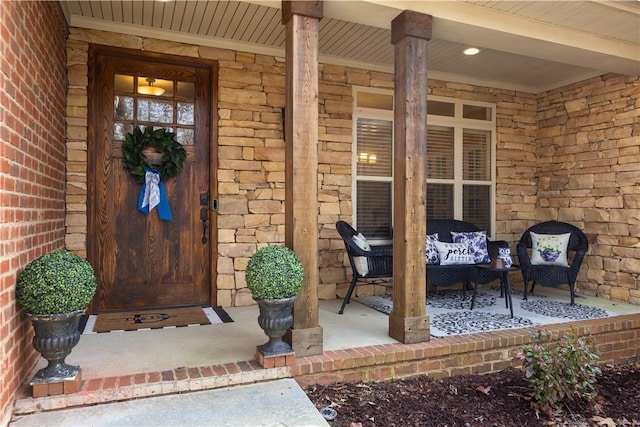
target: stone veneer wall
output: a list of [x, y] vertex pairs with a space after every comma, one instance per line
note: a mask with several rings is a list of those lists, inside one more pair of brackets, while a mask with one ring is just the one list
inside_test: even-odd
[[[76, 172], [70, 178], [67, 205], [67, 246], [77, 252], [86, 252], [86, 187], [87, 55], [88, 43], [92, 43], [215, 60], [219, 62], [218, 129], [218, 193], [220, 208], [218, 215], [217, 301], [221, 306], [238, 306], [254, 304], [245, 284], [244, 271], [250, 256], [261, 246], [284, 242], [284, 146], [281, 111], [285, 103], [284, 58], [158, 40], [97, 31], [72, 28], [68, 44], [70, 92], [69, 101], [69, 169]], [[320, 276], [319, 295], [321, 299], [331, 299], [346, 294], [349, 274], [343, 244], [334, 228], [338, 219], [351, 220], [353, 211], [351, 201], [352, 86], [393, 89], [392, 74], [332, 65], [321, 64], [319, 88], [319, 222]], [[540, 217], [537, 207], [538, 178], [537, 171], [537, 97], [532, 94], [439, 81], [429, 81], [428, 94], [491, 102], [497, 105], [497, 176], [496, 237], [512, 242], [513, 249], [522, 232]]]
[[540, 94], [538, 98], [536, 153], [538, 186], [536, 220], [555, 219], [572, 223], [583, 229], [589, 240], [590, 248], [578, 280], [578, 288], [587, 293], [640, 305], [640, 79], [614, 75], [606, 75]]
[[64, 247], [65, 132], [66, 68], [65, 44], [67, 28], [59, 2], [10, 2], [2, 1], [0, 6], [0, 192], [2, 201], [0, 211], [0, 426], [8, 425], [16, 392], [29, 375], [39, 356], [30, 343], [33, 336], [31, 324], [16, 302], [15, 287], [18, 275], [27, 263], [48, 252]]

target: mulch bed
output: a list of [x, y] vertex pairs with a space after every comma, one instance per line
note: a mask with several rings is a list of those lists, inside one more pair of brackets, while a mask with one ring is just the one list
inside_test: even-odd
[[602, 367], [603, 374], [598, 377], [597, 391], [603, 400], [604, 411], [600, 414], [593, 413], [586, 402], [578, 401], [569, 402], [562, 417], [551, 421], [544, 414], [536, 414], [529, 401], [530, 389], [521, 369], [509, 368], [493, 374], [453, 377], [435, 380], [425, 376], [411, 379], [364, 383], [340, 383], [328, 385], [311, 385], [304, 390], [318, 409], [328, 407], [337, 411], [337, 417], [329, 422], [332, 427], [413, 426], [443, 427], [508, 426], [640, 426], [640, 360], [622, 365]]

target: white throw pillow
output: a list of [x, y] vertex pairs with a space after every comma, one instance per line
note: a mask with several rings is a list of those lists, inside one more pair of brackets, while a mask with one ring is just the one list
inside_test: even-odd
[[426, 264], [431, 265], [439, 263], [439, 256], [438, 251], [435, 244], [438, 240], [438, 232], [430, 235], [426, 235], [425, 243], [426, 247], [425, 256]]
[[[368, 261], [367, 257], [354, 257], [354, 262], [357, 273], [362, 276], [366, 276], [369, 272], [368, 265]], [[365, 237], [361, 233], [357, 233], [359, 234], [353, 236], [353, 240], [356, 245], [361, 249], [365, 251], [371, 251], [370, 245]]]
[[473, 255], [475, 263], [480, 263], [482, 264], [491, 262], [490, 256], [488, 252], [487, 239], [487, 230], [472, 232], [450, 232], [454, 243], [467, 243]]
[[463, 264], [475, 264], [474, 257], [469, 247], [466, 243], [457, 243], [435, 242], [439, 255], [440, 261], [440, 265]]
[[531, 231], [532, 247], [531, 265], [554, 265], [568, 267], [567, 252], [568, 244], [572, 233], [558, 234], [559, 235], [550, 234], [539, 234]]

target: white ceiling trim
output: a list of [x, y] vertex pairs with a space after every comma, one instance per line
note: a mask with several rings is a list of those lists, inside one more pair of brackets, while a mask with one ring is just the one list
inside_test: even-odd
[[620, 10], [638, 15], [640, 18], [640, 3], [636, 0], [636, 3], [628, 4], [617, 1], [607, 0], [590, 0], [595, 3], [612, 8]]
[[[159, 29], [133, 24], [125, 24], [74, 15], [71, 15], [70, 26], [85, 29], [103, 31], [139, 37], [151, 38], [188, 44], [212, 47], [285, 58], [285, 49], [230, 40], [217, 37], [190, 34], [176, 31]], [[499, 81], [471, 78], [464, 76], [448, 73], [429, 71], [428, 78], [443, 81], [531, 93], [547, 90], [550, 88], [514, 85]], [[319, 62], [327, 64], [394, 74], [394, 69], [393, 65], [367, 63], [329, 55], [319, 55]], [[599, 74], [595, 73], [587, 76], [582, 76], [567, 83], [573, 83]]]
[[[285, 48], [275, 48], [270, 46], [231, 40], [212, 36], [198, 35], [131, 24], [116, 23], [99, 19], [83, 17], [76, 15], [72, 15], [70, 25], [74, 27], [96, 30], [169, 41], [231, 50], [284, 58], [285, 54]], [[394, 73], [393, 65], [368, 63], [329, 55], [319, 55], [319, 61], [323, 63], [342, 66], [388, 73]]]
[[[516, 34], [521, 36], [598, 52], [626, 52], [625, 57], [631, 57], [637, 60], [637, 49], [631, 53], [630, 49], [639, 45], [621, 40], [601, 37], [588, 32], [571, 29], [555, 25], [553, 31], [549, 31], [550, 23], [545, 23], [462, 2], [454, 1], [436, 1], [362, 0], [366, 3], [372, 3], [395, 9], [399, 12], [405, 9], [422, 13], [461, 24], [493, 30], [508, 34]], [[446, 39], [447, 34], [435, 34], [436, 29], [434, 26], [434, 37]], [[626, 46], [621, 49], [619, 45]]]
[[[600, 37], [590, 33], [554, 26], [551, 32], [548, 24], [476, 6], [454, 1], [368, 0], [362, 1], [332, 1], [324, 3], [323, 15], [330, 18], [344, 19], [361, 24], [390, 29], [393, 18], [406, 9], [433, 16], [433, 38], [468, 44], [467, 40], [474, 40], [474, 46], [496, 50], [591, 69], [597, 64], [601, 72], [615, 72], [625, 75], [640, 76], [640, 45], [622, 40]], [[272, 0], [241, 0], [251, 3], [280, 8], [280, 1]], [[640, 19], [637, 26], [640, 33]]]
[[445, 73], [434, 71], [428, 71], [428, 79], [439, 80], [449, 82], [460, 83], [484, 87], [502, 89], [534, 94], [538, 94], [555, 88], [579, 82], [595, 77], [600, 76], [601, 72], [589, 72], [563, 81], [557, 82], [548, 86], [524, 86], [506, 83], [502, 81], [483, 79], [477, 79], [466, 76], [457, 75], [450, 73]]
[[76, 15], [71, 16], [70, 26], [93, 30], [97, 30], [136, 36], [183, 43], [188, 44], [205, 46], [273, 56], [278, 57], [284, 57], [285, 53], [284, 49], [263, 45], [238, 41], [211, 36], [197, 35], [171, 30], [161, 29], [134, 24], [129, 24], [117, 23], [94, 18], [83, 17]]

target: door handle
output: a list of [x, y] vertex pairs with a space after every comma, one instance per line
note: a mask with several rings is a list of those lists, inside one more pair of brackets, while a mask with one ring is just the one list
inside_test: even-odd
[[200, 218], [203, 224], [203, 232], [201, 240], [202, 244], [206, 244], [207, 242], [207, 222], [208, 216], [207, 207], [201, 207], [200, 210]]

